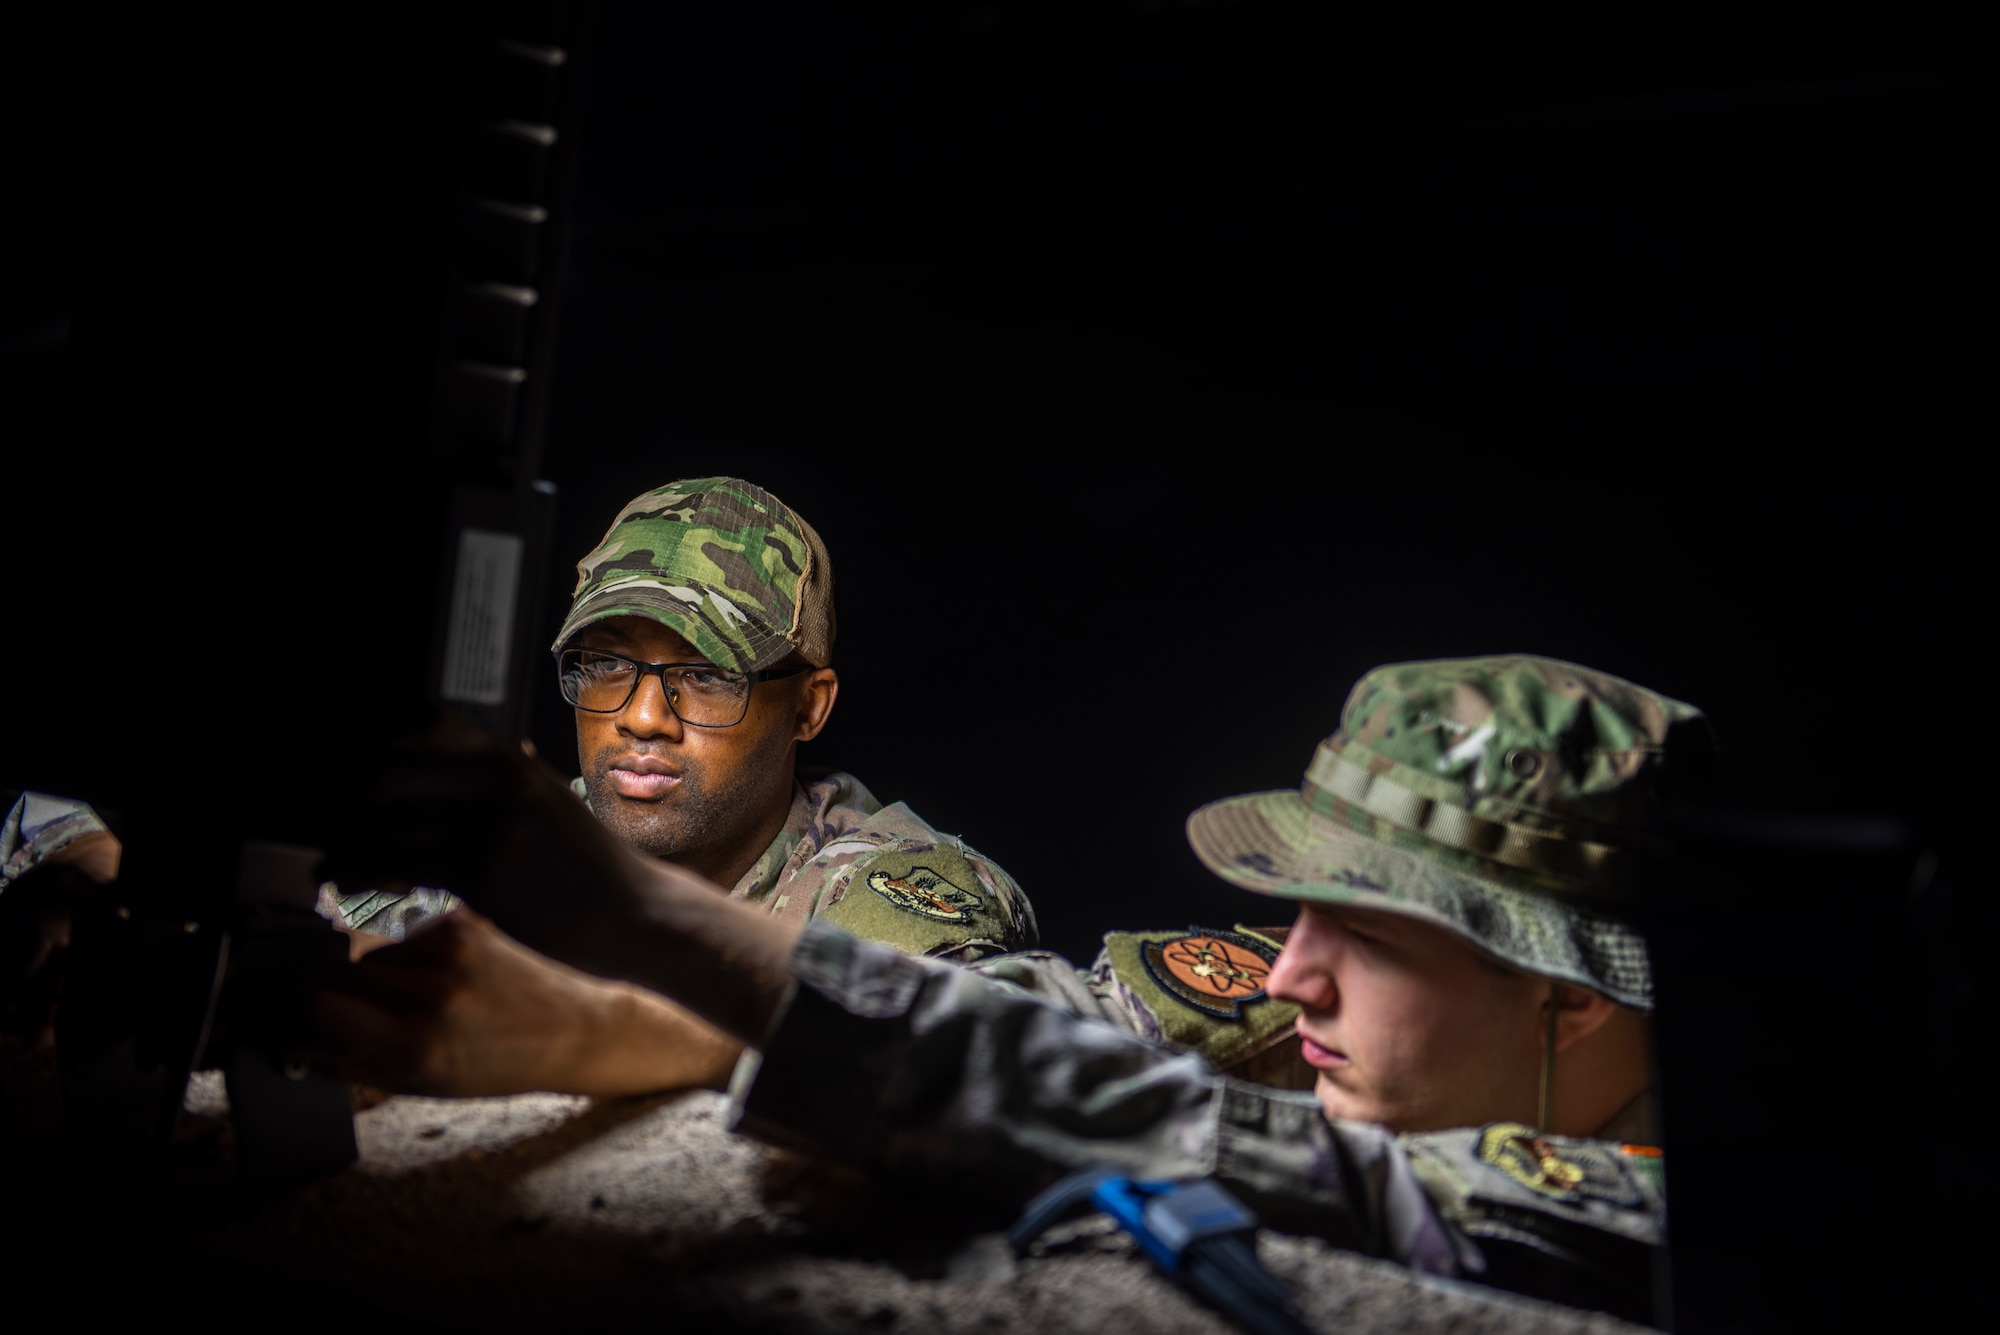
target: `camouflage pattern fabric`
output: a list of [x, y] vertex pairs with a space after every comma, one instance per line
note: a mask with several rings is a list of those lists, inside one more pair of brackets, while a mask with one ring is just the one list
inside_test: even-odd
[[[1039, 935], [1031, 904], [1011, 875], [955, 837], [937, 832], [901, 802], [885, 808], [852, 774], [805, 771], [795, 791], [785, 827], [731, 891], [731, 897], [762, 904], [772, 915], [801, 920], [824, 915], [854, 935], [890, 944], [902, 952], [968, 962], [1033, 946]], [[369, 890], [347, 895], [330, 886], [322, 888], [320, 911], [352, 928], [399, 939], [459, 905], [446, 890], [420, 889], [401, 895]], [[581, 778], [571, 788], [583, 798]]]
[[730, 477], [679, 481], [638, 496], [618, 514], [598, 546], [580, 561], [572, 605], [551, 648], [558, 652], [586, 625], [612, 617], [634, 615], [656, 619], [684, 637], [710, 662], [742, 673], [769, 667], [797, 652], [816, 667], [829, 663], [835, 632], [830, 562], [817, 534], [778, 498], [751, 483]]
[[[1110, 933], [1090, 968], [1080, 969], [1050, 951], [1029, 951], [989, 958], [972, 967], [981, 974], [1008, 982], [1069, 1013], [1105, 1022], [1148, 1041], [1195, 1053], [1231, 1078], [1288, 1089], [1310, 1089], [1316, 1073], [1303, 1061], [1293, 1023], [1299, 1008], [1264, 995], [1260, 980], [1282, 945], [1285, 928], [1252, 929], [1238, 925], [1226, 932], [1198, 927], [1172, 931]], [[1235, 967], [1214, 958], [1218, 937], [1225, 952], [1248, 957]], [[1190, 987], [1187, 974], [1199, 981]]]
[[407, 892], [369, 890], [344, 894], [332, 882], [321, 885], [316, 908], [320, 915], [351, 930], [365, 932], [397, 941], [405, 940], [410, 933], [459, 907], [462, 901], [448, 891], [418, 886]]
[[823, 917], [853, 935], [886, 943], [908, 954], [938, 956], [966, 962], [1035, 945], [1039, 931], [1027, 896], [1005, 871], [955, 837], [937, 832], [901, 802], [885, 807], [852, 775], [834, 771], [809, 778], [797, 788], [786, 826], [730, 894], [763, 905], [774, 915], [800, 920]]
[[0, 828], [0, 891], [53, 854], [84, 834], [108, 832], [108, 828], [87, 803], [35, 792], [24, 792], [9, 810]]
[[917, 1186], [975, 1195], [1012, 1210], [1065, 1172], [1096, 1163], [1148, 1178], [1216, 1177], [1256, 1209], [1266, 1226], [1308, 1234], [1436, 1274], [1486, 1279], [1550, 1298], [1647, 1313], [1650, 1259], [1664, 1240], [1665, 1202], [1653, 1150], [1545, 1136], [1512, 1124], [1411, 1136], [1325, 1118], [1310, 1095], [1248, 1085], [1218, 1076], [1193, 1054], [1176, 1054], [967, 970], [901, 956], [816, 922], [808, 925], [791, 959], [796, 988], [763, 1051], [740, 1062], [732, 1088], [737, 1129], [786, 1148], [855, 1163]]
[[1208, 868], [1232, 884], [1269, 895], [1387, 910], [1431, 921], [1527, 972], [1583, 985], [1636, 1009], [1651, 1009], [1653, 988], [1642, 937], [1629, 921], [1639, 861], [1658, 852], [1664, 804], [1705, 784], [1713, 768], [1713, 737], [1698, 710], [1603, 673], [1553, 659], [1516, 656], [1389, 665], [1369, 671], [1348, 696], [1339, 730], [1319, 746], [1301, 789], [1234, 797], [1203, 807], [1188, 820], [1189, 843]]

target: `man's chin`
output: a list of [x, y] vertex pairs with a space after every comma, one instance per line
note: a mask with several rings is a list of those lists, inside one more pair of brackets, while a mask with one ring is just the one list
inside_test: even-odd
[[1380, 1123], [1384, 1120], [1380, 1109], [1369, 1100], [1357, 1096], [1354, 1092], [1337, 1086], [1326, 1072], [1321, 1072], [1316, 1079], [1314, 1093], [1325, 1116], [1330, 1119], [1354, 1122]]
[[600, 790], [589, 793], [587, 804], [594, 816], [619, 840], [637, 851], [661, 858], [670, 858], [685, 849], [686, 841], [679, 828], [665, 828], [663, 804], [656, 801], [643, 801], [625, 798], [613, 792]]

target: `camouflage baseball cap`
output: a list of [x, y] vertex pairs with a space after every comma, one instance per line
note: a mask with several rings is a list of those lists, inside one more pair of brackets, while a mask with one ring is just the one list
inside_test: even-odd
[[1604, 673], [1548, 658], [1512, 656], [1395, 664], [1372, 669], [1351, 690], [1337, 731], [1319, 746], [1299, 790], [1251, 794], [1208, 804], [1189, 817], [1188, 834], [1196, 855], [1223, 880], [1263, 894], [1391, 911], [1436, 923], [1508, 964], [1538, 975], [1579, 984], [1636, 1009], [1651, 1010], [1653, 989], [1643, 937], [1631, 921], [1638, 864], [1661, 847], [1663, 804], [1711, 781], [1715, 744], [1700, 711]]
[[580, 561], [572, 604], [552, 647], [557, 653], [584, 627], [607, 618], [634, 615], [655, 619], [684, 637], [710, 662], [742, 673], [773, 666], [796, 652], [816, 667], [829, 664], [835, 632], [830, 561], [818, 534], [776, 496], [739, 478], [704, 478], [674, 482], [639, 496], [625, 506], [596, 547]]

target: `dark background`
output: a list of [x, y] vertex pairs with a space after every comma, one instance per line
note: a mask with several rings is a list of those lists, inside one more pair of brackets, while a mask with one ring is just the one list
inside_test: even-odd
[[[1205, 876], [1180, 836], [1186, 812], [1216, 796], [1295, 784], [1357, 674], [1391, 659], [1527, 651], [1584, 661], [1706, 707], [1725, 741], [1733, 796], [1756, 809], [1905, 817], [1958, 889], [1892, 930], [1890, 1001], [1872, 1008], [1839, 990], [1837, 950], [1808, 987], [1742, 1020], [1784, 1033], [1807, 1011], [1855, 1022], [1855, 1064], [1792, 1092], [1800, 1112], [1868, 1080], [1885, 1051], [1983, 1052], [1987, 796], [1991, 310], [1991, 62], [1947, 6], [1855, 13], [1431, 5], [1368, 13], [1280, 3], [597, 5], [582, 53], [581, 152], [543, 468], [561, 491], [545, 621], [552, 632], [580, 556], [628, 497], [677, 476], [733, 472], [769, 486], [819, 527], [838, 573], [842, 703], [807, 762], [846, 768], [1007, 865], [1034, 898], [1048, 945], [1086, 959], [1105, 928], [1255, 917], [1260, 908]], [[361, 5], [24, 36], [17, 122], [26, 132], [9, 226], [0, 685], [10, 709], [0, 784], [90, 796], [155, 851], [261, 831], [306, 838], [342, 764], [413, 692], [429, 637], [440, 534], [418, 464], [476, 15]], [[1971, 1133], [1972, 1085], [1933, 1074], [1865, 1102], [1890, 1117], [1921, 1104], [1938, 1147]], [[549, 688], [529, 729], [551, 761], [574, 770], [572, 732]], [[1937, 1156], [1905, 1195], [1945, 1219], [1955, 1179]]]
[[[1949, 830], [1976, 809], [1958, 778], [1991, 674], [1975, 651], [1989, 615], [1980, 466], [1992, 420], [1980, 387], [1993, 290], [1980, 140], [1994, 85], [1949, 24], [1919, 9], [1855, 26], [1689, 10], [1613, 23], [1547, 7], [1421, 6], [1395, 19], [1272, 3], [1136, 4], [597, 6], [581, 50], [580, 165], [543, 469], [561, 489], [544, 619], [553, 628], [580, 556], [626, 498], [673, 477], [725, 471], [763, 482], [819, 526], [838, 571], [843, 701], [809, 762], [846, 768], [1002, 861], [1034, 894], [1051, 945], [1085, 955], [1107, 925], [1225, 913], [1179, 835], [1185, 813], [1215, 796], [1294, 783], [1360, 671], [1397, 658], [1525, 651], [1575, 658], [1702, 705], [1717, 719], [1743, 796], [1779, 808], [1899, 810]], [[200, 787], [224, 806], [285, 806], [328, 741], [355, 739], [420, 671], [435, 594], [437, 520], [417, 473], [467, 89], [475, 6], [416, 19], [366, 7], [268, 28], [133, 29], [47, 66], [24, 108], [53, 132], [24, 161], [9, 352], [3, 689], [18, 708], [4, 782], [86, 793], [133, 815]], [[44, 681], [85, 624], [139, 658], [59, 701]], [[567, 717], [544, 690], [530, 730], [552, 762], [574, 766]]]

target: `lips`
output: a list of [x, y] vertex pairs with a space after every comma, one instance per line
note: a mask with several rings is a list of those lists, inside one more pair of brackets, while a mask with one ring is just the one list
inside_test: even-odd
[[1350, 1064], [1350, 1059], [1344, 1052], [1319, 1044], [1300, 1029], [1299, 1034], [1301, 1042], [1301, 1055], [1307, 1063], [1317, 1069], [1327, 1070], [1344, 1068]]
[[616, 758], [608, 768], [606, 776], [610, 787], [620, 796], [636, 800], [657, 801], [681, 783], [681, 777], [673, 766], [660, 758], [639, 754], [627, 754]]

